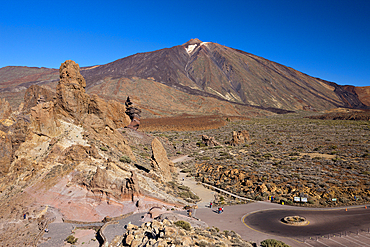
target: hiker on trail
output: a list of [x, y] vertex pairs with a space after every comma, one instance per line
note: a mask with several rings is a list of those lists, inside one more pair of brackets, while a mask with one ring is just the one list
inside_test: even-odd
[[218, 210], [218, 214], [221, 214], [221, 207], [219, 207]]
[[221, 209], [222, 214], [224, 210], [222, 206]]
[[192, 215], [192, 209], [189, 209], [188, 212], [189, 217], [193, 216]]
[[212, 202], [210, 202], [210, 208], [212, 208]]

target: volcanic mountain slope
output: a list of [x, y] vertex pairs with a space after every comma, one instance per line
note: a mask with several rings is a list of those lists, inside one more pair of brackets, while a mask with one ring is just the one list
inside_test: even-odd
[[291, 110], [296, 110], [313, 108], [319, 110], [339, 107], [341, 106], [358, 108], [365, 107], [365, 103], [361, 102], [355, 90], [348, 90], [344, 87], [312, 77], [287, 67], [248, 53], [209, 42], [201, 42], [197, 38], [182, 45], [147, 53], [138, 54], [101, 66], [81, 72], [93, 86], [110, 79], [125, 77], [130, 78], [135, 77], [154, 80], [189, 93], [215, 97], [221, 99], [255, 106], [270, 107]]
[[[182, 45], [172, 47], [151, 52], [141, 53], [117, 60], [108, 64], [82, 68], [81, 73], [86, 79], [88, 93], [95, 93], [106, 99], [114, 99], [122, 102], [127, 96], [127, 90], [120, 90], [124, 88], [132, 88], [138, 105], [143, 108], [144, 117], [177, 115], [183, 113], [177, 110], [185, 107], [193, 114], [208, 112], [223, 114], [232, 108], [228, 115], [238, 114], [242, 115], [252, 109], [242, 110], [246, 106], [259, 107], [274, 111], [281, 109], [294, 111], [299, 110], [326, 110], [339, 107], [356, 108], [362, 109], [370, 107], [369, 96], [369, 87], [340, 86], [334, 83], [315, 78], [285, 66], [245, 52], [210, 42], [202, 42], [196, 38]], [[13, 108], [19, 104], [22, 98], [18, 94], [32, 84], [41, 84], [56, 89], [57, 71], [43, 68], [6, 67], [0, 69], [0, 98], [7, 98]], [[189, 100], [193, 102], [206, 101], [212, 102], [208, 105], [200, 106], [188, 104]], [[214, 105], [226, 105], [222, 111], [212, 109]], [[147, 102], [161, 102], [160, 106]], [[165, 111], [162, 105], [166, 105]]]

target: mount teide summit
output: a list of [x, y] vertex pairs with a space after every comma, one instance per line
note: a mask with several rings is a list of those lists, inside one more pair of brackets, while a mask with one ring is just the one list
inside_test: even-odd
[[[315, 78], [288, 67], [245, 52], [210, 42], [203, 42], [197, 39], [192, 39], [184, 44], [151, 52], [136, 54], [104, 65], [82, 68], [81, 73], [86, 79], [88, 93], [95, 93], [104, 98], [122, 101], [129, 95], [134, 95], [135, 101], [143, 110], [143, 116], [164, 115], [174, 115], [188, 112], [196, 114], [201, 113], [219, 113], [229, 115], [241, 115], [245, 113], [245, 109], [257, 111], [255, 107], [275, 111], [279, 109], [294, 111], [299, 110], [325, 110], [339, 107], [356, 108], [366, 108], [370, 107], [369, 93], [369, 87], [340, 86], [334, 83]], [[0, 98], [7, 91], [13, 94], [25, 88], [31, 84], [48, 84], [51, 88], [55, 87], [56, 79], [51, 74], [58, 75], [56, 71], [43, 69], [26, 75], [30, 80], [19, 74], [26, 74], [23, 67], [19, 67], [24, 72], [12, 76], [6, 75], [14, 81], [22, 81], [21, 85], [4, 80], [0, 80]], [[14, 73], [17, 67], [5, 67], [0, 70], [0, 78], [5, 77], [4, 73], [10, 71]], [[220, 104], [224, 105], [222, 109], [213, 107]], [[188, 102], [204, 102], [199, 105]], [[42, 79], [35, 78], [37, 72]], [[49, 79], [46, 75], [49, 71]]]

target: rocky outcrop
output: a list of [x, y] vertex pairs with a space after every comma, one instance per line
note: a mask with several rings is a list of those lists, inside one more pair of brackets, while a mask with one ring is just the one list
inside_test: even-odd
[[31, 127], [36, 134], [50, 136], [48, 137], [53, 137], [58, 135], [60, 134], [60, 130], [58, 128], [60, 125], [55, 115], [54, 106], [54, 102], [51, 101], [43, 103], [39, 103], [36, 107], [31, 108]]
[[164, 148], [160, 141], [156, 138], [154, 138], [151, 144], [152, 152], [152, 164], [153, 170], [159, 174], [163, 182], [167, 182], [171, 180], [172, 180], [172, 178], [171, 173], [174, 172], [174, 164], [168, 159], [166, 150]]
[[29, 113], [32, 107], [34, 107], [38, 104], [46, 102], [53, 101], [54, 100], [56, 96], [55, 92], [37, 85], [31, 85], [26, 91], [24, 97], [24, 101], [23, 112], [25, 113]]
[[162, 221], [155, 220], [151, 222], [144, 223], [139, 227], [132, 224], [128, 224], [123, 239], [123, 246], [198, 246], [243, 246], [250, 247], [254, 245], [244, 240], [236, 233], [232, 231], [219, 232], [218, 229], [212, 228], [192, 228], [188, 222], [181, 220], [175, 222], [170, 220], [165, 219]]
[[129, 199], [133, 201], [135, 197], [139, 196], [141, 192], [140, 191], [138, 180], [136, 174], [133, 172], [131, 172], [131, 176], [122, 180], [115, 180], [111, 178], [108, 174], [107, 169], [103, 169], [98, 166], [96, 172], [92, 178], [89, 187], [91, 191], [97, 194], [101, 197], [106, 196], [109, 203], [109, 198], [113, 197], [120, 200], [123, 199]]
[[0, 120], [5, 119], [6, 119], [11, 115], [12, 111], [9, 103], [4, 99], [0, 99]]
[[56, 91], [56, 104], [59, 109], [59, 112], [64, 115], [68, 115], [74, 117], [77, 121], [81, 120], [82, 116], [88, 112], [89, 100], [90, 100], [89, 96], [85, 93], [86, 81], [80, 73], [80, 69], [78, 64], [71, 60], [68, 60], [61, 64], [59, 71], [60, 75], [60, 80], [57, 86]]
[[207, 146], [213, 147], [214, 146], [221, 146], [221, 144], [220, 143], [216, 141], [214, 137], [209, 137], [206, 135], [202, 135], [202, 143], [203, 143]]
[[240, 131], [233, 131], [232, 134], [232, 140], [226, 143], [234, 146], [239, 145], [245, 143], [247, 141], [249, 141], [249, 135], [248, 131], [244, 130]]
[[131, 123], [126, 127], [128, 128], [136, 130], [139, 128], [140, 124], [140, 117], [141, 111], [139, 108], [135, 107], [134, 106], [129, 97], [128, 96], [125, 103], [126, 109], [126, 114], [128, 115], [131, 120]]
[[111, 99], [108, 103], [96, 95], [95, 94], [91, 96], [90, 100], [88, 113], [97, 115], [100, 119], [105, 120], [110, 127], [115, 128], [122, 128], [126, 126], [130, 123], [130, 118], [126, 113], [126, 107], [118, 102]]

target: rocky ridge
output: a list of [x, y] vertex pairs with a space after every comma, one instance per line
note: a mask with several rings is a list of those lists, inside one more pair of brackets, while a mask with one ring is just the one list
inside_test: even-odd
[[[128, 212], [144, 210], [158, 204], [172, 206], [180, 200], [163, 192], [159, 188], [172, 178], [173, 165], [167, 158], [166, 152], [159, 140], [155, 139], [153, 146], [153, 159], [137, 159], [129, 144], [129, 135], [142, 135], [124, 130], [130, 123], [130, 117], [126, 113], [126, 106], [112, 100], [107, 102], [96, 95], [87, 95], [85, 89], [86, 83], [79, 71], [79, 65], [68, 59], [60, 68], [60, 77], [55, 95], [49, 89], [34, 85], [26, 91], [24, 105], [12, 113], [6, 100], [1, 100], [0, 149], [0, 195], [1, 201], [0, 217], [1, 231], [14, 230], [14, 234], [8, 234], [6, 238], [1, 238], [2, 244], [18, 245], [22, 243], [28, 245], [33, 241], [41, 228], [35, 228], [34, 235], [20, 238], [17, 232], [26, 231], [25, 224], [32, 228], [40, 224], [44, 225], [54, 216], [46, 213], [43, 219], [37, 211], [45, 205], [59, 211], [66, 219], [82, 221], [99, 221], [108, 215], [112, 217]], [[24, 212], [37, 221], [21, 221]], [[135, 164], [149, 167], [150, 172], [137, 169]], [[19, 220], [14, 227], [8, 217]], [[64, 205], [67, 200], [68, 206]]]

